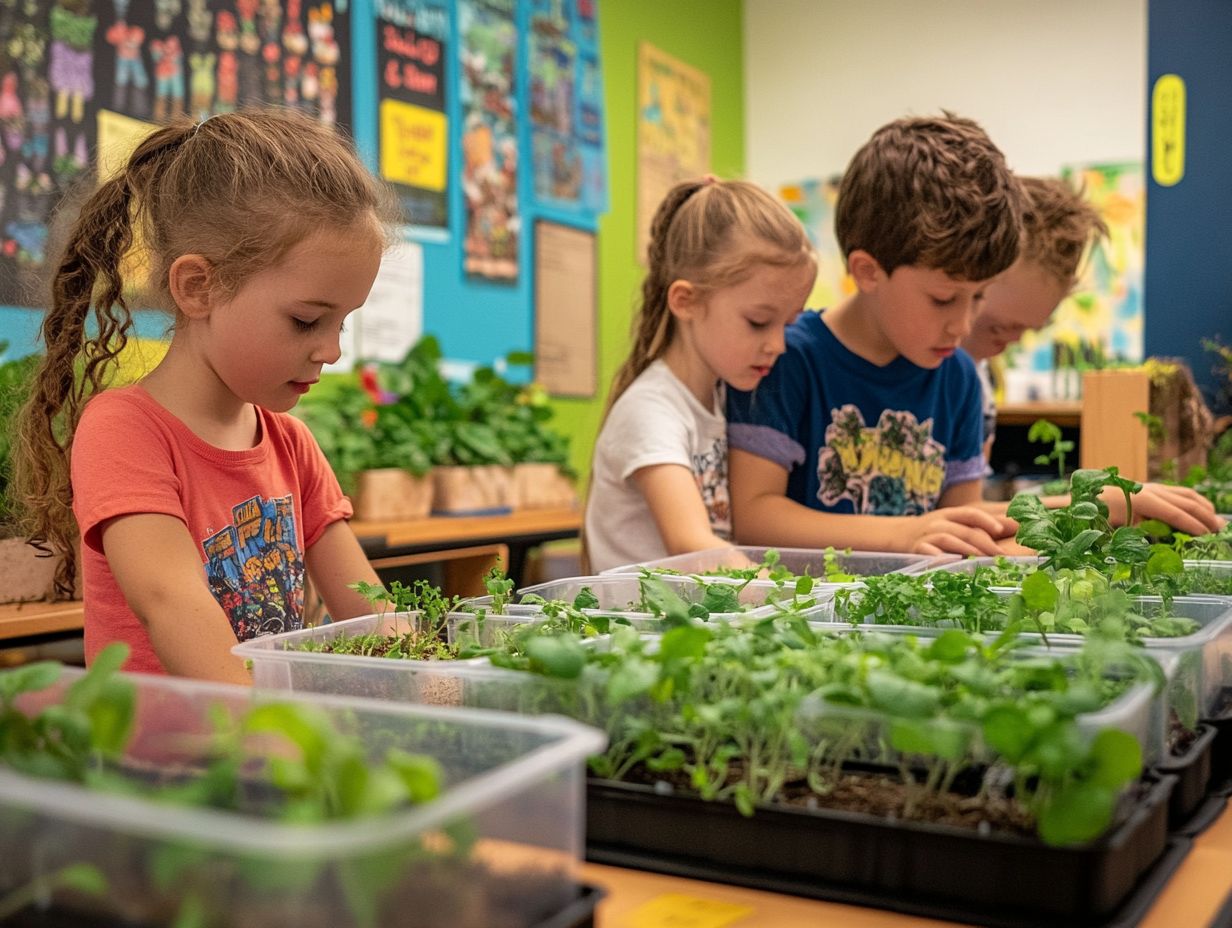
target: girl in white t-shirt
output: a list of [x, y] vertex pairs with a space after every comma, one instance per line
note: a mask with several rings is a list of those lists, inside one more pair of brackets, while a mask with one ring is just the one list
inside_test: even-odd
[[632, 353], [615, 376], [604, 421], [595, 450], [584, 532], [590, 570], [731, 544], [724, 383], [751, 391], [784, 351], [784, 328], [803, 308], [816, 277], [816, 258], [800, 223], [784, 205], [752, 183], [707, 178], [679, 183], [666, 195], [652, 222], [645, 280]]

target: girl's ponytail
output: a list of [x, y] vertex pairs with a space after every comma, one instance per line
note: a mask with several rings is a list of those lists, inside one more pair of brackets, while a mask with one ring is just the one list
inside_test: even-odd
[[[171, 127], [159, 130], [139, 145], [121, 174], [103, 183], [85, 204], [70, 231], [51, 285], [51, 304], [40, 330], [46, 353], [32, 383], [30, 394], [18, 417], [14, 445], [12, 491], [22, 533], [46, 556], [63, 555], [55, 580], [55, 595], [69, 599], [74, 593], [76, 566], [76, 525], [73, 517], [69, 457], [73, 435], [87, 400], [102, 387], [112, 365], [126, 344], [133, 320], [125, 298], [121, 265], [133, 244], [135, 219], [145, 184], [161, 156], [175, 149], [185, 136], [181, 128]], [[86, 334], [92, 308], [96, 330]]]
[[605, 409], [605, 418], [615, 402], [646, 368], [663, 353], [670, 342], [674, 329], [673, 318], [667, 304], [668, 289], [675, 278], [673, 272], [675, 268], [669, 254], [668, 235], [673, 220], [682, 207], [693, 195], [714, 181], [706, 179], [681, 182], [671, 189], [659, 206], [651, 223], [647, 256], [647, 273], [642, 286], [641, 310], [638, 315], [632, 351], [615, 375]]

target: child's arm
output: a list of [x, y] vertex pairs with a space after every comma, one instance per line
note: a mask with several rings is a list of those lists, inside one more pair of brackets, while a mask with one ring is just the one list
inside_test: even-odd
[[972, 506], [953, 506], [920, 516], [875, 516], [818, 512], [786, 497], [788, 472], [776, 462], [735, 448], [730, 453], [730, 480], [735, 536], [741, 544], [790, 546], [812, 548], [829, 546], [884, 551], [910, 551], [932, 554], [946, 553], [995, 555], [1001, 553], [996, 540], [1012, 533], [1015, 523]]
[[663, 464], [644, 467], [634, 472], [632, 479], [646, 500], [666, 549], [672, 555], [727, 546], [731, 543], [719, 537], [712, 530], [708, 513], [694, 477], [689, 468], [676, 464]]
[[374, 585], [381, 583], [348, 523], [340, 519], [330, 524], [313, 545], [308, 548], [305, 555], [306, 565], [315, 587], [322, 599], [331, 618], [341, 620], [371, 613], [373, 609], [371, 603], [348, 586], [361, 580]]
[[209, 589], [198, 550], [183, 522], [170, 515], [145, 513], [116, 517], [102, 526], [101, 541], [110, 569], [129, 606], [148, 631], [156, 655], [170, 674], [222, 682], [251, 684], [251, 678], [240, 659], [230, 653], [238, 642], [227, 617]]
[[[1197, 535], [1223, 530], [1224, 525], [1211, 502], [1190, 488], [1154, 483], [1144, 483], [1141, 491], [1131, 497], [1134, 520], [1157, 519], [1186, 534]], [[1125, 525], [1127, 512], [1123, 493], [1115, 487], [1107, 487], [1099, 495], [1109, 509], [1109, 520], [1115, 526]], [[1055, 495], [1040, 498], [1046, 508], [1053, 509], [1070, 505], [1070, 495]], [[1009, 505], [1004, 502], [988, 502], [982, 505], [988, 511], [1004, 515]]]

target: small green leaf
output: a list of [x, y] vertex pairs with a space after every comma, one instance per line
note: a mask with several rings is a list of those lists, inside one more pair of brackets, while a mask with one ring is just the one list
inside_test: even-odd
[[1091, 779], [1094, 784], [1112, 789], [1116, 789], [1137, 778], [1142, 772], [1142, 751], [1137, 739], [1120, 729], [1104, 729], [1095, 738], [1091, 746], [1091, 753], [1094, 763]]
[[526, 652], [534, 667], [547, 676], [565, 679], [574, 679], [580, 676], [586, 662], [586, 654], [579, 641], [571, 636], [562, 635], [555, 637], [537, 636], [527, 642]]
[[1051, 610], [1055, 607], [1058, 597], [1058, 591], [1056, 585], [1048, 574], [1043, 571], [1038, 571], [1027, 576], [1022, 582], [1021, 593], [1027, 607], [1036, 612]]
[[1065, 786], [1044, 803], [1038, 814], [1038, 827], [1041, 838], [1050, 845], [1061, 846], [1080, 844], [1098, 837], [1110, 824], [1115, 805], [1116, 793], [1112, 790], [1090, 783], [1080, 783]]

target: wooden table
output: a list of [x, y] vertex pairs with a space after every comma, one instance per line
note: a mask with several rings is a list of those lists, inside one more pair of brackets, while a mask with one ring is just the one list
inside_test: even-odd
[[[605, 888], [608, 894], [598, 907], [597, 928], [782, 928], [813, 928], [817, 926], [854, 928], [958, 928], [956, 923], [898, 914], [887, 911], [809, 899], [594, 864], [585, 864], [581, 869], [582, 880]], [[1232, 888], [1232, 809], [1226, 808], [1220, 818], [1200, 836], [1141, 923], [1139, 928], [1202, 928], [1210, 923]]]
[[490, 553], [494, 545], [507, 545], [506, 573], [521, 586], [527, 551], [542, 542], [578, 537], [582, 523], [582, 514], [578, 508], [521, 510], [501, 515], [457, 517], [436, 517], [400, 522], [351, 521], [351, 526], [368, 556], [375, 562], [386, 559], [470, 549]]
[[64, 601], [52, 603], [40, 602], [0, 605], [0, 640], [35, 639], [79, 633], [83, 627], [83, 605], [81, 601]]

